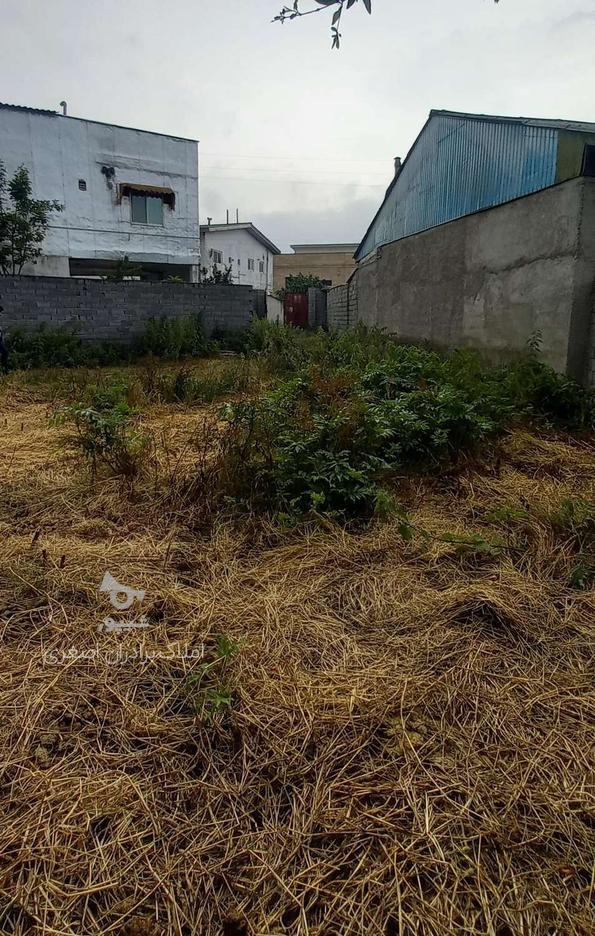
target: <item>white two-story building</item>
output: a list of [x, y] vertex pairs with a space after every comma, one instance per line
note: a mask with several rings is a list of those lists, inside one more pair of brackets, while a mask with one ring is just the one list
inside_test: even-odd
[[22, 272], [35, 275], [72, 276], [96, 276], [105, 274], [119, 260], [125, 257], [142, 269], [141, 278], [162, 279], [173, 275], [191, 283], [199, 280], [200, 244], [198, 198], [198, 141], [67, 116], [63, 113], [0, 103], [0, 161], [4, 163], [9, 177], [22, 164], [29, 170], [35, 198], [59, 201], [65, 207], [62, 213], [52, 215], [50, 227], [43, 245], [43, 257]]
[[202, 225], [200, 229], [201, 237], [201, 267], [210, 276], [215, 268], [222, 272], [226, 269], [231, 269], [231, 282], [271, 292], [273, 287], [273, 258], [281, 252], [263, 233], [250, 222], [212, 224]]

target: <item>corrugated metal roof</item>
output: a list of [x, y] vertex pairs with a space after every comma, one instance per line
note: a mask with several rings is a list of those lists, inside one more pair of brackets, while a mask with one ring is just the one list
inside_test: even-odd
[[26, 106], [17, 105], [0, 102], [0, 109], [17, 111], [55, 117], [60, 116], [56, 111], [40, 109]]
[[497, 205], [547, 187], [555, 183], [558, 140], [560, 131], [595, 133], [595, 123], [492, 116], [433, 109], [403, 162], [399, 175], [391, 181], [383, 201], [355, 254], [355, 259], [360, 260], [380, 246], [479, 210]]
[[539, 127], [577, 132], [595, 133], [595, 122], [587, 122], [558, 119], [551, 119], [516, 117], [487, 115], [436, 109], [430, 110], [430, 116], [437, 115], [493, 122], [521, 124], [527, 126]]

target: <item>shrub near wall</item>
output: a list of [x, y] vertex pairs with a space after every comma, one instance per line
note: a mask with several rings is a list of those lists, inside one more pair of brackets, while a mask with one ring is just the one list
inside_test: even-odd
[[216, 328], [233, 331], [246, 328], [252, 319], [254, 304], [253, 289], [248, 286], [205, 286], [185, 284], [138, 282], [109, 283], [95, 280], [52, 277], [11, 277], [0, 277], [0, 330], [9, 333], [17, 329], [33, 332], [42, 326], [48, 329], [61, 329], [76, 333], [84, 344], [130, 344], [144, 334], [148, 322], [152, 319], [186, 319], [199, 313], [207, 337]]

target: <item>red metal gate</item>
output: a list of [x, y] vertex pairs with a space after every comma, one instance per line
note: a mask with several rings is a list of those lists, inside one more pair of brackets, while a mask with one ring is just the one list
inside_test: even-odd
[[304, 328], [308, 328], [308, 309], [309, 305], [307, 293], [290, 293], [285, 296], [284, 303], [284, 324]]

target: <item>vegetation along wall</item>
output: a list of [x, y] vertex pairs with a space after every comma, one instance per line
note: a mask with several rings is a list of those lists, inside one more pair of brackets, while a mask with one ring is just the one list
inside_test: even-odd
[[76, 330], [84, 342], [92, 343], [113, 342], [125, 344], [143, 335], [147, 321], [155, 317], [184, 318], [200, 312], [205, 331], [208, 335], [216, 328], [235, 330], [246, 327], [252, 318], [254, 303], [254, 292], [250, 286], [203, 286], [187, 284], [157, 283], [133, 281], [113, 283], [98, 280], [50, 277], [0, 277], [0, 329], [7, 332], [15, 328], [33, 330], [41, 326]]
[[[595, 378], [595, 355], [593, 319], [595, 275], [595, 178], [578, 178], [380, 247], [360, 267], [347, 288], [329, 293], [329, 324], [345, 327], [359, 321], [386, 329], [407, 341], [425, 342], [444, 347], [471, 346], [486, 350], [495, 358], [525, 349], [528, 339], [540, 335], [543, 358], [552, 366], [586, 383]], [[350, 292], [357, 291], [357, 303], [349, 301]]]

